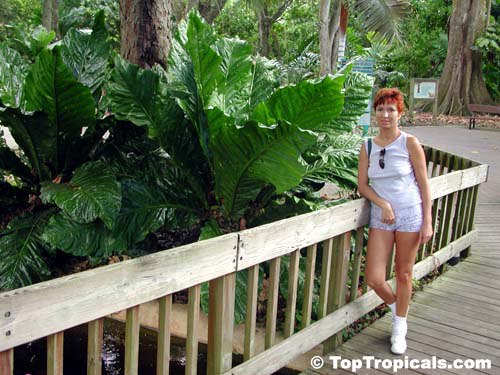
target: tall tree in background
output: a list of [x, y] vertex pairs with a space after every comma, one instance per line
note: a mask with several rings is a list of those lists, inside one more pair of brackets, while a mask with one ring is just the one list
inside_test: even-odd
[[172, 0], [172, 5], [173, 13], [175, 17], [177, 22], [185, 18], [188, 12], [192, 9], [197, 8], [200, 14], [205, 20], [207, 23], [212, 24], [215, 19], [223, 9], [227, 1], [228, 0], [188, 0], [187, 2], [184, 0]]
[[58, 23], [59, 19], [58, 15], [59, 7], [59, 0], [43, 0], [42, 17], [42, 25], [49, 31], [55, 31], [57, 36], [59, 37]]
[[481, 103], [485, 104], [493, 103], [482, 76], [481, 64], [482, 60], [481, 52], [473, 47], [476, 39], [484, 32], [487, 22], [486, 16], [489, 12], [488, 0], [453, 0], [453, 8], [449, 25], [447, 55], [444, 68], [439, 83], [439, 92], [438, 101], [440, 113], [457, 115], [466, 113], [466, 105], [470, 103]]
[[160, 64], [165, 67], [171, 44], [172, 20], [172, 13], [171, 0], [120, 0], [120, 31], [121, 39], [120, 54], [127, 60], [144, 68], [152, 67], [156, 63]]
[[[319, 13], [320, 66], [320, 74], [323, 75], [335, 72], [337, 63], [339, 42], [347, 26], [347, 22], [349, 11], [348, 3], [344, 0], [320, 0]], [[355, 0], [353, 4], [354, 8], [362, 21], [364, 28], [368, 31], [374, 31], [380, 38], [385, 39], [390, 42], [396, 39], [400, 39], [400, 34], [398, 28], [398, 21], [408, 13], [409, 5], [405, 0]]]
[[273, 24], [278, 21], [283, 14], [289, 7], [292, 3], [293, 0], [283, 0], [279, 1], [273, 0], [249, 0], [248, 3], [252, 6], [257, 16], [259, 29], [259, 53], [263, 56], [269, 57], [271, 49], [270, 37]]

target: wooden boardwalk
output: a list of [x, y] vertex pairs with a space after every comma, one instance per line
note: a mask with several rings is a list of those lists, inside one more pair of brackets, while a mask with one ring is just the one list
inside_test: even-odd
[[[500, 150], [500, 132], [484, 131], [471, 131], [461, 128], [435, 128], [415, 128], [407, 131], [418, 136], [423, 143], [485, 163], [490, 165], [488, 182], [480, 187], [479, 204], [475, 223], [479, 233], [479, 239], [472, 247], [471, 255], [456, 266], [452, 267], [435, 281], [416, 294], [411, 304], [408, 320], [407, 351], [405, 355], [410, 359], [430, 359], [434, 356], [447, 360], [448, 365], [458, 359], [491, 359], [491, 369], [399, 369], [397, 374], [500, 374]], [[391, 316], [387, 314], [333, 352], [323, 357], [325, 363], [321, 369], [308, 369], [302, 374], [352, 374], [350, 370], [334, 369], [329, 356], [339, 356], [345, 359], [357, 360], [369, 355], [379, 359], [405, 358], [390, 354], [390, 324]], [[384, 369], [379, 365], [377, 370], [364, 367], [356, 372], [363, 374], [395, 373], [392, 369]]]

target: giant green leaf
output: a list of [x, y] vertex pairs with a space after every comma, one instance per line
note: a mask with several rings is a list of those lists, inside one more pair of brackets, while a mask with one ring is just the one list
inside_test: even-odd
[[309, 129], [320, 130], [321, 126], [326, 124], [333, 120], [342, 110], [343, 106], [343, 98], [342, 89], [344, 80], [344, 76], [340, 75], [336, 77], [327, 76], [320, 80], [312, 81], [302, 81], [295, 85], [291, 85], [280, 88], [274, 92], [268, 100], [257, 105], [254, 113], [251, 118], [265, 125], [274, 125], [281, 121], [295, 124], [304, 129]]
[[103, 223], [98, 220], [94, 222], [85, 224], [79, 223], [61, 213], [53, 216], [46, 227], [43, 232], [43, 239], [54, 248], [59, 249], [67, 253], [77, 256], [88, 256], [103, 259], [115, 253], [121, 253], [127, 250], [128, 246], [127, 242], [124, 236], [113, 236]]
[[108, 87], [109, 91], [108, 93], [112, 108], [117, 118], [121, 120], [128, 120], [139, 126], [146, 126], [153, 136], [166, 131], [175, 126], [180, 116], [182, 119], [182, 113], [173, 99], [169, 98], [166, 94], [166, 88], [160, 87], [162, 83], [158, 74], [151, 70], [145, 70], [136, 65], [130, 63], [119, 57], [115, 58], [115, 64]]
[[42, 252], [47, 246], [42, 238], [42, 232], [50, 216], [54, 212], [47, 210], [34, 214], [30, 213], [12, 220], [6, 229], [0, 235], [0, 290], [7, 290], [29, 285], [36, 281], [40, 280], [50, 274], [50, 272], [42, 256]]
[[112, 233], [116, 237], [123, 236], [130, 245], [143, 240], [147, 234], [155, 231], [164, 224], [171, 228], [184, 227], [190, 227], [196, 220], [199, 215], [198, 208], [192, 203], [195, 203], [180, 194], [168, 189], [162, 189], [162, 186], [155, 186], [130, 180], [122, 180], [123, 196], [123, 201], [122, 208]]
[[188, 23], [186, 32], [187, 40], [184, 47], [193, 63], [194, 76], [198, 87], [198, 91], [204, 104], [208, 103], [213, 92], [223, 77], [220, 65], [222, 58], [213, 50], [212, 45], [215, 40], [214, 34], [210, 27], [196, 11], [191, 11], [188, 16]]
[[247, 107], [245, 109], [245, 113], [244, 117], [248, 119], [254, 111], [256, 107], [259, 103], [263, 102], [269, 98], [277, 87], [279, 83], [276, 77], [276, 63], [261, 56], [255, 56], [253, 63], [251, 78], [247, 84], [250, 88]]
[[67, 66], [72, 70], [73, 74], [78, 81], [90, 88], [91, 92], [94, 93], [98, 90], [104, 81], [108, 64], [108, 60], [110, 52], [110, 46], [108, 40], [108, 33], [105, 26], [103, 11], [99, 11], [96, 15], [92, 32], [91, 34], [75, 29], [70, 29], [63, 39], [63, 44], [61, 50], [62, 57]]
[[0, 101], [3, 105], [16, 108], [21, 106], [21, 100], [24, 80], [27, 73], [27, 64], [18, 52], [2, 44], [0, 47]]
[[345, 72], [346, 76], [344, 86], [344, 101], [342, 111], [334, 119], [331, 123], [331, 129], [336, 132], [341, 131], [351, 131], [354, 126], [358, 124], [360, 118], [366, 111], [373, 87], [373, 78], [358, 72], [349, 72], [350, 68]]
[[40, 53], [27, 76], [24, 88], [24, 92], [27, 102], [27, 108], [31, 110], [39, 110], [47, 113], [51, 126], [55, 128], [55, 133], [57, 137], [56, 143], [57, 155], [64, 149], [64, 138], [68, 136], [78, 136], [81, 132], [82, 127], [93, 127], [95, 116], [94, 101], [90, 90], [76, 80], [62, 59], [59, 47], [55, 47], [52, 51], [44, 50]]
[[111, 170], [104, 162], [100, 161], [86, 163], [76, 170], [71, 180], [66, 184], [58, 184], [47, 182], [42, 185], [41, 196], [45, 202], [53, 202], [70, 218], [80, 223], [91, 223], [99, 217], [109, 229], [113, 228], [115, 221], [120, 210], [122, 197], [120, 184]]
[[130, 121], [137, 125], [147, 127], [150, 136], [156, 140], [171, 157], [171, 164], [175, 165], [191, 186], [191, 190], [196, 192], [200, 203], [205, 204], [204, 182], [199, 172], [206, 159], [203, 154], [198, 137], [190, 122], [186, 119], [182, 110], [173, 99], [168, 96], [168, 89], [166, 85], [160, 78], [159, 74], [150, 70], [144, 70], [117, 57], [109, 86], [109, 94], [113, 110], [117, 118]]
[[248, 106], [248, 102], [252, 88], [249, 84], [251, 82], [253, 66], [252, 61], [252, 48], [248, 43], [237, 39], [222, 38], [216, 43], [215, 48], [218, 54], [221, 58], [221, 69], [223, 73], [223, 78], [216, 88], [215, 92], [211, 97], [210, 106], [216, 106], [228, 116], [240, 117], [243, 110]]
[[210, 26], [201, 18], [197, 12], [193, 11], [188, 16], [188, 21], [180, 24], [173, 40], [169, 58], [169, 76], [171, 84], [174, 89], [173, 93], [181, 107], [186, 113], [195, 127], [198, 134], [198, 140], [207, 160], [210, 164], [212, 157], [208, 146], [209, 138], [207, 119], [204, 110], [209, 104], [216, 88], [224, 78], [220, 66], [221, 58], [212, 48], [215, 38]]
[[121, 209], [113, 229], [109, 230], [99, 219], [91, 223], [79, 223], [63, 213], [53, 216], [44, 232], [44, 239], [54, 247], [77, 256], [87, 256], [101, 259], [116, 253], [121, 253], [132, 248], [134, 244], [143, 240], [149, 233], [153, 232], [163, 225], [170, 227], [189, 227], [197, 220], [198, 214], [190, 201], [182, 201], [179, 197], [169, 196], [170, 191], [161, 190], [159, 186], [152, 186], [145, 183], [129, 180], [121, 181], [123, 200]]
[[214, 171], [217, 196], [222, 200], [226, 214], [239, 219], [250, 202], [254, 199], [265, 184], [269, 183], [275, 186], [278, 194], [299, 184], [306, 168], [300, 161], [300, 154], [315, 141], [315, 136], [308, 131], [304, 131], [293, 125], [284, 123], [272, 128], [261, 127], [256, 122], [248, 122], [242, 127], [236, 127], [233, 119], [224, 116], [220, 110], [215, 109], [208, 111], [211, 135], [210, 145], [214, 155]]

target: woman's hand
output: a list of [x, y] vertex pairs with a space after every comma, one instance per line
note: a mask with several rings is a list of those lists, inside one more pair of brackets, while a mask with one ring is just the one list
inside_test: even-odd
[[382, 206], [382, 222], [386, 224], [393, 224], [395, 221], [395, 217], [394, 212], [390, 203], [386, 202]]
[[429, 223], [424, 223], [421, 229], [419, 239], [420, 244], [423, 244], [429, 241], [430, 238], [432, 237], [433, 233], [432, 225]]

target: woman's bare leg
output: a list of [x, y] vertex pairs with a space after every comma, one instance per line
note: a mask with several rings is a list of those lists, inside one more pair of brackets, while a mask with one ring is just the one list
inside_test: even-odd
[[396, 315], [402, 317], [406, 317], [412, 293], [412, 271], [419, 245], [419, 232], [399, 232], [395, 231], [396, 251], [395, 262], [396, 284], [396, 304], [397, 310]]
[[380, 229], [370, 228], [369, 232], [366, 264], [365, 275], [367, 284], [375, 291], [377, 295], [383, 299], [386, 304], [393, 304], [396, 300], [396, 296], [391, 288], [386, 281], [386, 266], [390, 256], [394, 244], [395, 238], [394, 232], [384, 230]]

